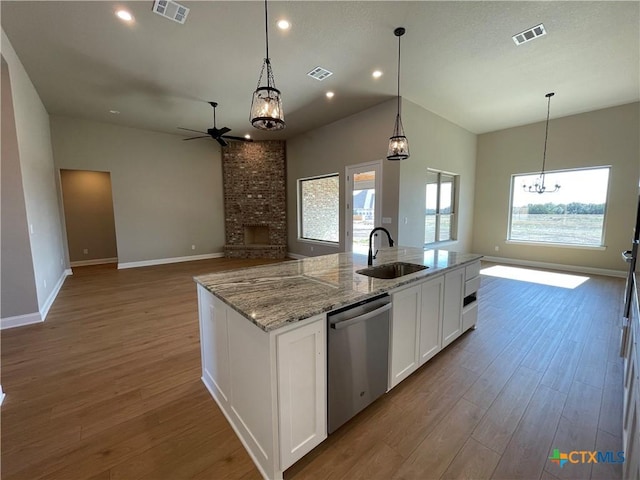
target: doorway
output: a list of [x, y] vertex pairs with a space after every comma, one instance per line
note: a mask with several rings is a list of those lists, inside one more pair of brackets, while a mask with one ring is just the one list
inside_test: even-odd
[[60, 169], [60, 175], [64, 213], [70, 264], [72, 267], [113, 263], [117, 263], [117, 249], [115, 223], [110, 172]]
[[363, 254], [367, 254], [368, 250], [369, 234], [374, 227], [381, 224], [381, 206], [382, 160], [375, 161], [346, 167], [346, 180], [345, 251]]

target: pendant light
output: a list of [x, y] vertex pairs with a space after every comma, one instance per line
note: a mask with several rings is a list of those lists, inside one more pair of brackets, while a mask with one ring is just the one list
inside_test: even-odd
[[389, 141], [387, 160], [403, 160], [408, 159], [410, 155], [408, 141], [404, 133], [401, 117], [401, 113], [400, 80], [400, 38], [406, 31], [404, 27], [399, 27], [394, 30], [394, 35], [398, 37], [398, 67], [397, 90], [397, 112], [393, 134], [390, 138]]
[[[281, 92], [276, 88], [269, 55], [268, 32], [268, 19], [267, 0], [265, 0], [265, 27], [266, 49], [266, 57], [263, 63], [257, 87], [253, 95], [251, 107], [250, 118], [251, 123], [255, 128], [263, 130], [280, 130], [285, 128], [284, 114], [282, 108]], [[266, 70], [266, 85], [262, 86], [261, 85]]]
[[523, 185], [524, 190], [530, 193], [537, 193], [539, 194], [556, 192], [562, 187], [556, 183], [553, 190], [547, 190], [545, 183], [545, 168], [546, 156], [550, 110], [550, 98], [556, 94], [553, 91], [545, 95], [548, 100], [548, 106], [546, 122], [545, 137], [543, 156], [542, 169], [539, 177], [535, 180], [533, 185]]

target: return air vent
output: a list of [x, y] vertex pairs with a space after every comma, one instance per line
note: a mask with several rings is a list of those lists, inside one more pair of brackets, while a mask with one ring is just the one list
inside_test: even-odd
[[321, 81], [332, 75], [334, 73], [322, 68], [324, 67], [317, 66], [309, 72], [308, 71], [307, 75], [319, 81]]
[[187, 16], [189, 12], [189, 8], [183, 6], [171, 0], [154, 0], [153, 11], [154, 12], [164, 17], [184, 25]]
[[516, 45], [520, 45], [524, 43], [528, 42], [541, 36], [546, 35], [546, 31], [543, 24], [538, 25], [517, 34], [512, 37]]

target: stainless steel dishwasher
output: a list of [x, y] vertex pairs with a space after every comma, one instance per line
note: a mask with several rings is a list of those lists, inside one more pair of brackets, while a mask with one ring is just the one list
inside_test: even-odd
[[388, 360], [391, 299], [389, 295], [384, 295], [330, 312], [328, 318], [328, 433], [332, 433], [376, 399], [387, 391], [388, 379]]

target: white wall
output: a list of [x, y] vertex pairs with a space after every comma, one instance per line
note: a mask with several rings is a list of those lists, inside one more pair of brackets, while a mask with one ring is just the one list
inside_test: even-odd
[[12, 92], [16, 131], [27, 220], [33, 230], [29, 237], [31, 248], [39, 312], [46, 313], [64, 278], [64, 264], [65, 249], [59, 212], [50, 134], [49, 117], [34, 87], [3, 30], [1, 44], [2, 54], [8, 66]]
[[625, 266], [620, 257], [620, 251], [629, 249], [633, 230], [640, 172], [639, 119], [640, 103], [626, 105], [550, 120], [546, 169], [551, 170], [608, 165], [612, 165], [605, 228], [605, 250], [590, 250], [546, 246], [506, 244], [511, 174], [536, 172], [541, 167], [545, 122], [479, 135], [478, 144], [473, 249], [476, 253], [513, 259], [623, 271]]
[[462, 252], [469, 252], [471, 248], [473, 221], [473, 206], [476, 169], [476, 135], [409, 101], [403, 99], [402, 108], [402, 117], [406, 135], [409, 141], [411, 157], [401, 163], [399, 196], [399, 244], [408, 246], [424, 247], [425, 223], [426, 179], [428, 168], [459, 174], [458, 209], [458, 225], [457, 240], [440, 248]]
[[[1, 224], [0, 229], [1, 239], [0, 286], [1, 284], [0, 318], [5, 319], [36, 314], [38, 306], [32, 255], [28, 231], [28, 226], [19, 156], [10, 80], [7, 63], [2, 57], [0, 88], [1, 88], [1, 131], [0, 190]], [[39, 312], [35, 320], [39, 320]]]
[[[397, 239], [398, 199], [398, 183], [400, 168], [399, 162], [390, 162], [385, 159], [389, 137], [392, 133], [395, 116], [396, 100], [393, 99], [325, 126], [295, 137], [287, 141], [287, 212], [288, 246], [289, 252], [309, 256], [335, 253], [345, 250], [344, 232], [345, 212], [345, 166], [352, 165], [383, 159], [382, 217], [392, 217], [392, 225], [386, 225], [394, 239]], [[339, 173], [340, 183], [340, 243], [338, 247], [317, 245], [298, 240], [297, 221], [297, 179], [332, 173]]]
[[220, 148], [216, 142], [206, 139], [184, 142], [181, 136], [118, 126], [75, 118], [52, 116], [52, 137], [56, 168], [110, 172], [111, 176], [118, 258], [119, 264], [222, 252], [224, 244], [224, 223], [222, 177]]

